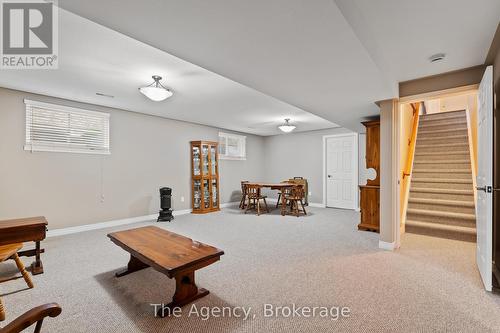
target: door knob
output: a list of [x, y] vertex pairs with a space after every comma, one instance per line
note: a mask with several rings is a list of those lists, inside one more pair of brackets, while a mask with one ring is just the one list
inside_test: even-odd
[[483, 191], [487, 193], [491, 193], [492, 191], [492, 187], [490, 186], [476, 186], [476, 190], [479, 191]]
[[328, 178], [331, 178], [331, 175], [328, 175]]

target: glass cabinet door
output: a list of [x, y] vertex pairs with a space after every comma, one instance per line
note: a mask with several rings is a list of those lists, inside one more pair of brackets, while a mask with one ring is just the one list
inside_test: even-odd
[[203, 174], [204, 176], [209, 174], [209, 157], [208, 155], [209, 149], [208, 145], [203, 145], [202, 148], [202, 152], [203, 170]]
[[209, 181], [208, 179], [204, 179], [203, 182], [203, 196], [204, 208], [210, 208], [210, 192]]
[[218, 206], [218, 186], [217, 181], [216, 179], [212, 179], [211, 189], [212, 193], [212, 207], [214, 208]]
[[200, 151], [200, 147], [198, 146], [192, 146], [192, 150], [193, 166], [193, 175], [198, 176], [200, 175], [200, 164], [201, 160]]
[[194, 209], [200, 209], [201, 207], [201, 197], [202, 193], [201, 188], [201, 181], [199, 180], [194, 180], [193, 188], [194, 192], [193, 197], [193, 205]]
[[214, 176], [217, 174], [217, 157], [216, 148], [215, 146], [211, 146], [210, 148], [211, 168], [211, 175]]

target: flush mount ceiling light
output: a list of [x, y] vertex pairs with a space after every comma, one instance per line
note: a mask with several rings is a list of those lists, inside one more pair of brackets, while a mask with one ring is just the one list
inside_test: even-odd
[[172, 96], [173, 95], [172, 91], [165, 87], [160, 83], [161, 78], [163, 77], [157, 75], [153, 75], [152, 77], [154, 81], [153, 83], [148, 86], [139, 88], [139, 91], [144, 95], [150, 99], [154, 101], [162, 101]]
[[293, 131], [293, 130], [297, 127], [289, 123], [290, 119], [288, 117], [286, 120], [285, 118], [285, 123], [282, 125], [278, 127], [282, 132], [289, 133]]

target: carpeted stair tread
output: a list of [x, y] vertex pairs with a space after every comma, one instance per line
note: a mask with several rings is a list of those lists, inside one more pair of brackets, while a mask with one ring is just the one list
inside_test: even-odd
[[421, 120], [425, 120], [430, 121], [440, 119], [446, 119], [461, 118], [465, 117], [465, 110], [456, 110], [458, 111], [454, 111], [439, 113], [429, 114], [423, 115], [421, 116]]
[[459, 179], [453, 178], [453, 179], [433, 178], [414, 178], [413, 177], [412, 182], [421, 183], [442, 183], [461, 184], [472, 184], [472, 178], [471, 180], [467, 179]]
[[415, 152], [415, 156], [429, 156], [440, 155], [438, 156], [445, 155], [456, 155], [460, 154], [469, 155], [469, 151], [449, 151], [447, 152]]
[[443, 123], [438, 123], [436, 120], [432, 121], [426, 121], [422, 122], [419, 126], [419, 128], [423, 128], [434, 127], [445, 125], [461, 125], [466, 126], [467, 124], [466, 119], [465, 121], [463, 120], [459, 117], [457, 117], [455, 121], [451, 120], [447, 120]]
[[458, 139], [462, 139], [466, 140], [468, 139], [467, 136], [463, 135], [449, 135], [447, 136], [442, 136], [420, 137], [417, 139], [419, 142], [426, 141], [440, 141]]
[[414, 164], [466, 164], [470, 165], [470, 161], [468, 160], [434, 160], [435, 159], [428, 161], [429, 160], [424, 160], [414, 161]]
[[467, 174], [471, 173], [471, 169], [442, 169], [444, 170], [438, 169], [414, 169], [413, 172], [416, 173], [434, 173], [453, 174]]
[[412, 188], [411, 187], [410, 192], [416, 192], [431, 193], [452, 194], [458, 194], [473, 195], [473, 190], [452, 189], [444, 188]]
[[423, 130], [418, 132], [419, 135], [430, 134], [434, 134], [439, 133], [437, 134], [445, 133], [461, 131], [467, 131], [467, 127], [461, 127], [457, 128], [450, 129], [436, 130]]
[[466, 220], [475, 221], [475, 216], [474, 214], [470, 214], [458, 213], [446, 211], [438, 211], [434, 210], [420, 209], [408, 208], [407, 210], [407, 214], [425, 215], [429, 216], [433, 216], [450, 218], [455, 219]]
[[422, 115], [419, 121], [407, 210], [406, 231], [437, 237], [448, 238], [469, 241], [475, 241], [476, 237], [475, 225], [476, 221], [472, 172], [467, 124], [467, 118], [465, 110]]
[[468, 143], [441, 143], [439, 144], [423, 144], [419, 145], [419, 148], [428, 148], [445, 147], [460, 147], [468, 148]]
[[434, 205], [453, 206], [457, 206], [470, 207], [474, 208], [474, 206], [475, 206], [473, 201], [469, 201], [449, 200], [436, 199], [420, 198], [410, 198], [408, 203], [414, 203], [427, 204]]
[[467, 234], [476, 236], [476, 228], [474, 227], [457, 226], [455, 225], [441, 224], [429, 222], [425, 222], [410, 220], [406, 220], [406, 227], [418, 227], [433, 230], [445, 231], [450, 232], [455, 232]]

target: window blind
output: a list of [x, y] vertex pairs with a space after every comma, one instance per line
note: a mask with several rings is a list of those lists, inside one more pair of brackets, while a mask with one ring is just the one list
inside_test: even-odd
[[25, 100], [26, 110], [26, 127], [25, 150], [34, 151], [45, 151], [62, 152], [83, 153], [106, 154], [110, 154], [110, 147], [109, 143], [110, 115], [106, 113], [86, 110], [27, 100]]

